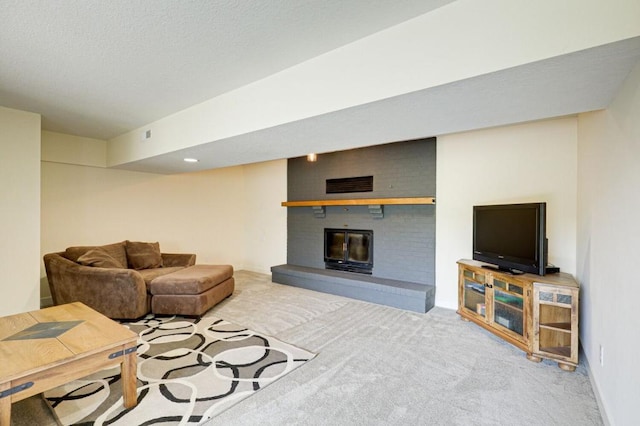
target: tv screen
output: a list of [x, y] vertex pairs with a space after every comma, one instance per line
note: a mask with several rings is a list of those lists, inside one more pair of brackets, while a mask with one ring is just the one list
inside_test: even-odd
[[541, 275], [545, 275], [546, 257], [546, 203], [538, 203], [474, 206], [473, 213], [473, 259], [496, 265], [500, 269], [512, 272], [527, 272]]

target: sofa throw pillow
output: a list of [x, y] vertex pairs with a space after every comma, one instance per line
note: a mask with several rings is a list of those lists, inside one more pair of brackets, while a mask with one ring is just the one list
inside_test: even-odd
[[99, 249], [103, 250], [119, 263], [119, 268], [127, 268], [127, 258], [125, 250], [125, 241], [99, 246], [76, 246], [68, 247], [65, 251], [65, 257], [77, 263], [80, 257], [89, 251], [95, 249]]
[[107, 252], [103, 249], [99, 248], [89, 250], [78, 258], [77, 263], [83, 265], [92, 267], [113, 268], [122, 268], [122, 265]]
[[130, 268], [138, 270], [163, 267], [163, 262], [158, 242], [151, 243], [145, 242], [133, 242], [127, 240], [125, 245], [128, 264]]

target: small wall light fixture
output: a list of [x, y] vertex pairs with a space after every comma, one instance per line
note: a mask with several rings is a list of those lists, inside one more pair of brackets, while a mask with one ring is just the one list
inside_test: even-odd
[[317, 155], [314, 153], [309, 153], [307, 156], [307, 161], [310, 162], [316, 162], [317, 160]]

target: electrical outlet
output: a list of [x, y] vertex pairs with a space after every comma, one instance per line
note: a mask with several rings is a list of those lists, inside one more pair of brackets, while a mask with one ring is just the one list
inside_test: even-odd
[[599, 355], [600, 366], [603, 367], [604, 365], [604, 348], [601, 344], [600, 346], [600, 357]]

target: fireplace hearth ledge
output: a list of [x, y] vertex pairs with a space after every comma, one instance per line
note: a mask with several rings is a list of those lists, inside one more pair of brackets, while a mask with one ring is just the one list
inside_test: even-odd
[[435, 286], [426, 284], [389, 279], [355, 273], [307, 267], [288, 264], [271, 267], [273, 282], [337, 295], [412, 311], [426, 314], [434, 305], [435, 299]]

